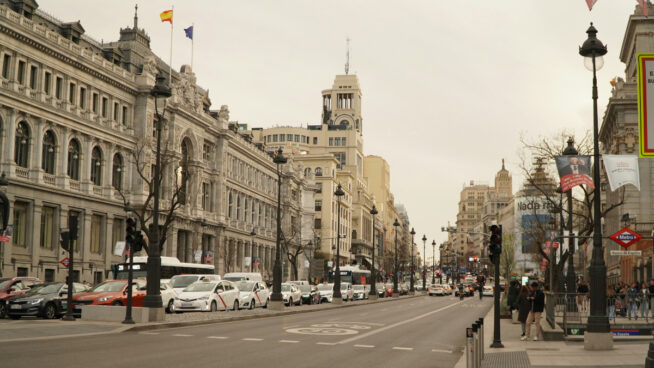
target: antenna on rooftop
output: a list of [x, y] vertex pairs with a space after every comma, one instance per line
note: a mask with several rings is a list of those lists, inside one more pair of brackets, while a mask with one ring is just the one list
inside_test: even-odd
[[346, 76], [349, 72], [350, 51], [350, 40], [348, 36], [346, 39], [347, 48], [346, 53], [345, 75], [346, 73]]

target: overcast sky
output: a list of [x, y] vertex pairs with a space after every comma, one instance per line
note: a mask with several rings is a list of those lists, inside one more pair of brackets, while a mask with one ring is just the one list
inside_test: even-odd
[[[521, 184], [518, 168], [519, 135], [534, 137], [555, 133], [567, 128], [579, 134], [592, 128], [591, 73], [585, 69], [577, 47], [584, 42], [589, 22], [593, 21], [599, 32], [597, 37], [609, 46], [604, 68], [598, 73], [600, 117], [610, 94], [610, 79], [624, 75], [625, 68], [618, 58], [628, 18], [638, 3], [634, 0], [599, 0], [590, 13], [584, 0], [413, 0], [400, 2], [388, 0], [193, 0], [167, 1], [138, 1], [139, 26], [149, 34], [153, 51], [168, 62], [171, 26], [159, 20], [159, 13], [174, 5], [173, 68], [190, 63], [191, 42], [184, 38], [183, 28], [196, 24], [194, 67], [200, 86], [209, 89], [214, 108], [228, 104], [231, 119], [261, 127], [320, 123], [321, 90], [331, 87], [335, 75], [344, 73], [346, 36], [351, 38], [351, 72], [358, 74], [363, 94], [364, 153], [383, 156], [391, 167], [391, 186], [397, 202], [405, 204], [418, 240], [425, 234], [439, 244], [448, 237], [439, 229], [449, 221], [455, 222], [460, 189], [470, 180], [492, 182], [503, 157], [514, 174], [514, 192]], [[39, 0], [40, 8], [65, 22], [80, 20], [88, 36], [105, 41], [118, 40], [120, 27], [132, 26], [135, 1], [63, 0]]]

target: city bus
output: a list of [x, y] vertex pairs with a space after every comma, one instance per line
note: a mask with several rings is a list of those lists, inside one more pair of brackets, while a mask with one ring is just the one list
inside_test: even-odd
[[[353, 285], [362, 285], [370, 283], [371, 272], [370, 270], [362, 269], [357, 265], [345, 265], [340, 267], [340, 274], [341, 282], [343, 283], [347, 282]], [[333, 275], [335, 271], [329, 271], [328, 276], [328, 280], [330, 283], [334, 282]]]
[[[161, 257], [161, 279], [169, 279], [176, 275], [183, 274], [216, 274], [215, 266], [209, 264], [183, 263], [174, 257]], [[147, 256], [135, 256], [133, 262], [133, 277], [134, 279], [147, 277]], [[113, 279], [120, 280], [128, 279], [129, 263], [112, 264]]]

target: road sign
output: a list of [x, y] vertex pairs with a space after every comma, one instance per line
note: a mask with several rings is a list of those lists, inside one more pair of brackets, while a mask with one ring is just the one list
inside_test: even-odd
[[637, 251], [619, 250], [611, 250], [610, 253], [611, 255], [628, 256], [640, 256], [642, 255], [642, 251]]
[[65, 267], [69, 267], [70, 263], [70, 261], [68, 257], [65, 258], [60, 261], [60, 263]]
[[627, 248], [641, 239], [642, 237], [637, 233], [627, 227], [626, 227], [613, 234], [609, 237], [611, 239], [623, 247]]

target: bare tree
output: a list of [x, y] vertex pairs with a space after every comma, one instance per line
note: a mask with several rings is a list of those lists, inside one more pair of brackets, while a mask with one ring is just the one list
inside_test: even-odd
[[507, 234], [503, 236], [502, 247], [502, 251], [500, 261], [500, 266], [501, 274], [504, 276], [505, 280], [509, 280], [511, 274], [516, 265], [515, 255], [515, 251], [516, 243], [514, 238], [514, 234]]

